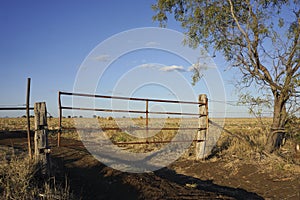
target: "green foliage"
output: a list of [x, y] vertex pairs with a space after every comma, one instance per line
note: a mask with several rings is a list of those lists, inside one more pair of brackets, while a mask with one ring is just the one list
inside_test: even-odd
[[[219, 51], [232, 66], [239, 68], [243, 78], [237, 83], [240, 88], [250, 87], [252, 85], [258, 86], [258, 90], [264, 90], [273, 97], [274, 105], [274, 114], [285, 119], [286, 115], [277, 114], [285, 112], [287, 102], [292, 105], [290, 99], [300, 92], [300, 87], [299, 83], [300, 73], [300, 0], [260, 0], [256, 1], [246, 0], [225, 0], [221, 1], [215, 0], [210, 1], [202, 0], [157, 0], [156, 4], [151, 7], [155, 13], [152, 20], [159, 21], [161, 26], [166, 26], [168, 19], [173, 16], [175, 20], [179, 22], [185, 31], [187, 38], [185, 43], [193, 47], [203, 45], [206, 50]], [[201, 75], [198, 71], [194, 71], [193, 83], [197, 82]]]
[[[213, 46], [214, 49], [222, 52], [229, 61], [236, 58], [234, 55], [238, 53], [238, 51], [244, 50], [248, 51], [248, 45], [247, 37], [252, 41], [256, 40], [255, 37], [257, 37], [259, 43], [260, 43], [276, 36], [272, 34], [276, 29], [276, 27], [282, 27], [286, 24], [289, 24], [287, 32], [292, 33], [298, 28], [295, 25], [296, 19], [291, 23], [289, 19], [274, 16], [274, 13], [280, 14], [283, 6], [289, 5], [289, 1], [266, 0], [253, 2], [240, 0], [232, 2], [232, 8], [229, 1], [181, 0], [158, 0], [156, 4], [151, 7], [157, 13], [153, 17], [153, 21], [159, 21], [161, 26], [165, 26], [171, 13], [175, 19], [175, 20], [181, 23], [181, 25], [186, 31], [188, 37], [188, 44], [193, 47], [197, 47], [201, 43], [204, 47], [208, 48]], [[278, 19], [278, 26], [275, 27], [273, 19]], [[295, 6], [300, 5], [299, 1], [295, 2]], [[245, 35], [241, 30], [242, 28], [245, 33]]]

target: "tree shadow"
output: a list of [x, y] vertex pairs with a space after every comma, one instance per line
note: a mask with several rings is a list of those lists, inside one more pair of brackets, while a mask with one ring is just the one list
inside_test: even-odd
[[212, 192], [218, 195], [223, 195], [227, 197], [231, 197], [235, 199], [264, 199], [264, 198], [255, 193], [251, 192], [249, 192], [241, 188], [233, 188], [225, 186], [221, 186], [213, 183], [213, 180], [202, 180], [193, 177], [180, 174], [171, 169], [165, 168], [155, 172], [155, 175], [168, 180], [174, 182], [183, 186], [185, 186], [192, 183], [195, 187], [197, 189], [203, 191]]
[[86, 162], [86, 166], [81, 166], [74, 164], [80, 160], [80, 156], [72, 154], [71, 153], [71, 157], [65, 157], [61, 154], [59, 157], [53, 156], [52, 158], [52, 162], [59, 171], [55, 176], [61, 178], [67, 176], [69, 183], [70, 189], [77, 199], [93, 200], [96, 199], [124, 199], [125, 196], [127, 200], [128, 199], [138, 199], [138, 191], [132, 186], [124, 183], [120, 175], [124, 173], [112, 169], [99, 162], [94, 162], [90, 164]]
[[[77, 150], [74, 148], [70, 149], [73, 153], [66, 157], [60, 154], [60, 158], [56, 157], [63, 167], [61, 167], [70, 179], [71, 190], [78, 196], [84, 199], [121, 199], [125, 197], [129, 199], [183, 199], [181, 198], [195, 199], [264, 199], [255, 193], [239, 188], [233, 188], [214, 184], [212, 180], [205, 181], [193, 177], [180, 174], [173, 170], [165, 167], [154, 172], [142, 173], [134, 173], [122, 172], [108, 167], [97, 161], [91, 163], [84, 166], [73, 164], [80, 160], [82, 155], [73, 154]], [[188, 184], [192, 184], [196, 187], [189, 187]], [[76, 152], [82, 152], [82, 148], [80, 150]], [[90, 154], [87, 151], [86, 155]]]
[[[66, 147], [66, 149], [58, 148], [54, 148], [56, 153], [53, 152], [52, 157], [56, 166], [60, 171], [56, 177], [62, 179], [61, 182], [64, 181], [65, 175], [66, 173], [69, 178], [70, 188], [75, 194], [77, 196], [83, 199], [121, 199], [125, 197], [128, 199], [183, 199], [181, 198], [191, 199], [264, 199], [255, 193], [247, 191], [241, 188], [235, 188], [214, 184], [212, 180], [203, 180], [178, 173], [172, 169], [166, 167], [154, 172], [144, 173], [138, 174], [122, 172], [108, 167], [96, 160], [88, 159], [93, 161], [84, 165], [80, 165], [79, 162], [84, 156], [93, 156], [78, 142], [72, 142], [75, 146]], [[188, 184], [193, 184], [193, 187], [189, 187]], [[109, 159], [117, 159], [113, 157]], [[152, 159], [150, 157], [145, 159]]]
[[[27, 131], [23, 130], [6, 131], [1, 130], [0, 133], [0, 140], [4, 139], [8, 139], [23, 138], [27, 138]], [[34, 135], [34, 131], [30, 131], [30, 136], [33, 137]]]

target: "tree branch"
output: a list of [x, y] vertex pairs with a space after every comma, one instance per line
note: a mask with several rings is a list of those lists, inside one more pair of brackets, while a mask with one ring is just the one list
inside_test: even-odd
[[[281, 90], [282, 90], [282, 87], [275, 83], [271, 75], [268, 70], [264, 65], [260, 63], [259, 59], [259, 55], [257, 49], [259, 39], [258, 32], [258, 22], [250, 4], [251, 3], [248, 3], [249, 9], [251, 16], [252, 17], [256, 27], [256, 32], [255, 30], [253, 31], [254, 35], [255, 38], [253, 44], [251, 41], [248, 34], [246, 32], [241, 26], [235, 14], [232, 0], [227, 0], [230, 5], [230, 11], [233, 18], [239, 30], [244, 36], [247, 42], [247, 46], [250, 60], [251, 60], [254, 69], [253, 70], [249, 69], [248, 71], [254, 76], [256, 75], [263, 81], [267, 82], [270, 86], [272, 90], [272, 91]], [[251, 59], [255, 57], [255, 61]], [[262, 74], [260, 72], [261, 70]]]
[[[293, 75], [299, 68], [299, 61], [298, 63], [294, 69], [292, 69], [292, 64], [291, 64], [297, 49], [300, 47], [298, 47], [299, 43], [300, 26], [300, 19], [298, 14], [296, 12], [295, 15], [296, 15], [298, 19], [297, 22], [298, 26], [297, 31], [295, 34], [295, 38], [294, 39], [291, 54], [290, 52], [289, 57], [286, 65], [288, 65], [286, 66], [291, 68], [287, 70], [289, 71], [287, 72], [291, 71], [291, 75]], [[300, 13], [300, 10], [297, 12]]]

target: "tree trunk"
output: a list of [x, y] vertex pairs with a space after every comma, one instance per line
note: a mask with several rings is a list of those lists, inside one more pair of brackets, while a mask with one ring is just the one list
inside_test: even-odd
[[285, 127], [287, 116], [285, 102], [286, 104], [286, 101], [282, 95], [274, 95], [274, 106], [273, 110], [274, 110], [273, 116], [273, 120], [270, 132], [268, 136], [266, 147], [266, 150], [271, 153], [276, 150], [280, 148], [280, 147], [283, 143], [285, 134]]

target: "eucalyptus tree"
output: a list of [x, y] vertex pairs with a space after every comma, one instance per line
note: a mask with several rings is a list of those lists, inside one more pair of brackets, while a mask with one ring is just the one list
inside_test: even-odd
[[159, 21], [161, 26], [166, 26], [169, 18], [171, 17], [181, 24], [187, 36], [186, 43], [194, 48], [201, 45], [209, 51], [218, 52], [224, 55], [226, 61], [230, 63], [232, 67], [238, 68], [241, 73], [241, 85], [248, 87], [254, 84], [261, 89], [266, 89], [272, 97], [273, 117], [271, 129], [269, 132], [266, 149], [271, 152], [278, 148], [281, 145], [289, 114], [288, 108], [295, 106], [299, 97], [300, 77], [300, 41], [299, 37], [300, 29], [300, 0], [228, 0], [158, 0], [152, 7], [155, 13], [153, 17], [154, 21]]

